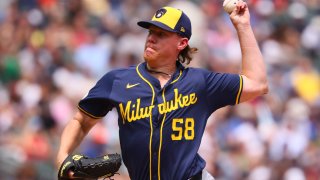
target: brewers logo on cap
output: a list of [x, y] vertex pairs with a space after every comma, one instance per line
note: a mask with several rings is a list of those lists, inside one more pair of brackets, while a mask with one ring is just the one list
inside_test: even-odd
[[179, 9], [171, 7], [163, 7], [159, 9], [158, 9], [150, 21], [139, 21], [137, 24], [142, 27], [147, 29], [152, 25], [163, 29], [171, 32], [175, 32], [184, 37], [190, 38], [192, 34], [191, 29], [191, 22], [187, 15], [182, 11]]
[[159, 9], [156, 13], [155, 17], [158, 18], [159, 18], [164, 15], [167, 11], [166, 9], [162, 8], [163, 9]]

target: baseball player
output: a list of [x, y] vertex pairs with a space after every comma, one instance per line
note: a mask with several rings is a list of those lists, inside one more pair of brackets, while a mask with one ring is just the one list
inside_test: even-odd
[[242, 53], [242, 74], [236, 74], [218, 73], [196, 68], [186, 68], [180, 62], [190, 62], [191, 54], [197, 49], [189, 47], [188, 43], [191, 37], [191, 23], [187, 15], [179, 9], [168, 7], [164, 7], [158, 10], [150, 21], [138, 21], [138, 25], [149, 30], [143, 55], [145, 62], [129, 68], [114, 70], [104, 75], [89, 92], [87, 96], [81, 100], [78, 105], [79, 110], [67, 125], [62, 135], [60, 148], [57, 159], [59, 163], [78, 146], [90, 129], [113, 108], [117, 109], [119, 116], [118, 123], [122, 158], [132, 180], [177, 180], [214, 179], [205, 169], [205, 161], [197, 154], [206, 124], [207, 119], [212, 112], [227, 105], [234, 105], [254, 98], [260, 95], [267, 93], [268, 89], [266, 77], [266, 72], [262, 56], [250, 25], [250, 17], [248, 8], [245, 2], [239, 1], [235, 10], [231, 13], [230, 17], [239, 37]]

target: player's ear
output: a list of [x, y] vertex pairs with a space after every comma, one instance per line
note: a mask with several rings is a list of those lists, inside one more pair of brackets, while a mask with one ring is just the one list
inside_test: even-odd
[[178, 44], [177, 49], [181, 51], [182, 50], [188, 45], [188, 39], [186, 38], [181, 38], [178, 42]]

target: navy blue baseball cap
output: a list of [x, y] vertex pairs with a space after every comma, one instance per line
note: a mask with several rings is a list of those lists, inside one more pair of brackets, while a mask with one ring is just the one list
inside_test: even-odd
[[147, 29], [152, 25], [156, 26], [163, 29], [171, 32], [175, 32], [182, 36], [187, 38], [190, 39], [192, 34], [191, 27], [191, 22], [189, 18], [184, 12], [179, 9], [174, 8], [170, 7], [162, 7], [161, 9], [157, 10], [155, 14], [151, 20], [149, 21], [139, 21], [137, 24], [142, 27]]

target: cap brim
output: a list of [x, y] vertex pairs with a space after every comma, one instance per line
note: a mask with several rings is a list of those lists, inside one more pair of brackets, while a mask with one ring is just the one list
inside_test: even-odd
[[148, 28], [152, 25], [168, 31], [173, 32], [177, 32], [173, 29], [172, 29], [166, 25], [160, 22], [154, 21], [139, 21], [137, 24], [141, 27], [148, 29], [150, 29]]

